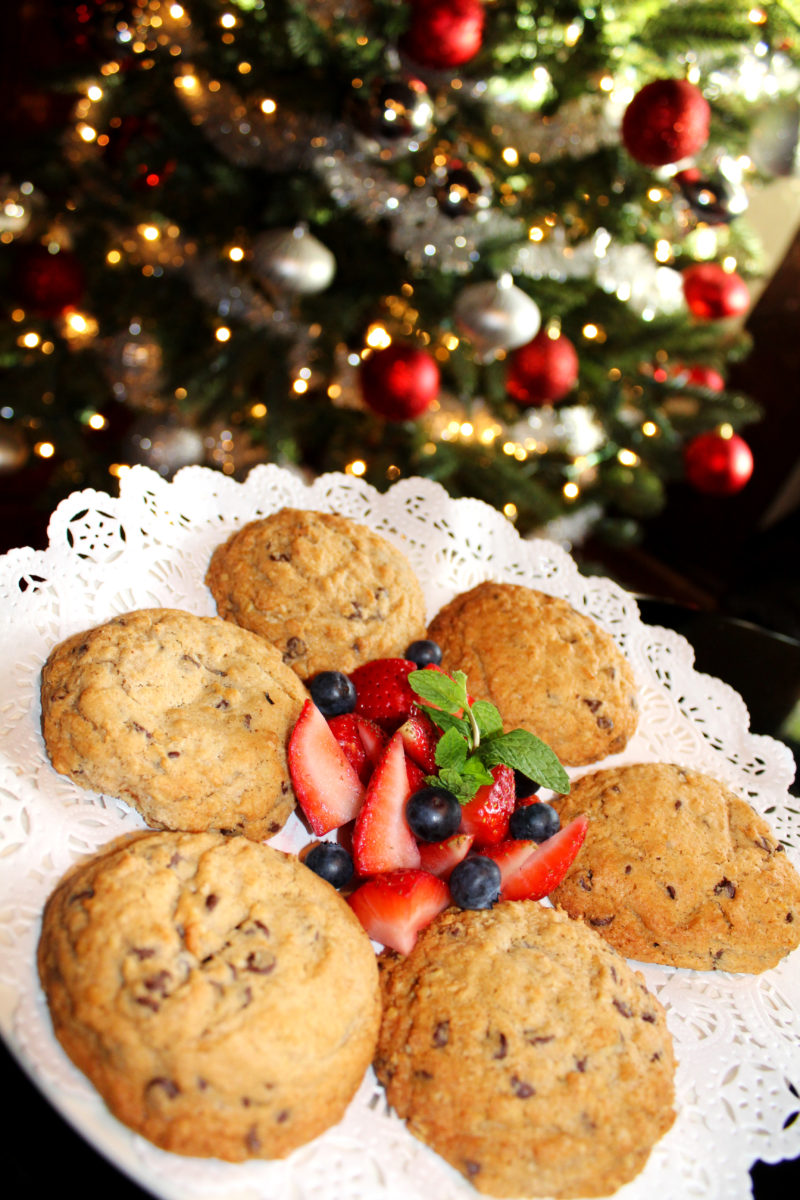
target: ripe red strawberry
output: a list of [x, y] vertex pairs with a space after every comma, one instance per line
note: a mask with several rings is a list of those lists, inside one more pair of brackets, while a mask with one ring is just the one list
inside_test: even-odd
[[386, 947], [404, 954], [411, 953], [419, 932], [450, 904], [449, 888], [443, 880], [421, 869], [400, 869], [377, 875], [360, 885], [347, 899], [369, 936]]
[[363, 783], [367, 783], [387, 741], [387, 735], [378, 726], [355, 713], [347, 713], [327, 718], [328, 724], [347, 758], [358, 774]]
[[389, 741], [383, 756], [373, 772], [356, 821], [353, 836], [353, 851], [356, 870], [359, 875], [366, 876], [404, 867], [419, 867], [420, 859], [418, 846], [405, 818], [405, 804], [411, 792], [402, 737], [396, 732]]
[[420, 843], [419, 848], [422, 868], [443, 879], [447, 880], [455, 866], [466, 857], [473, 844], [473, 835], [458, 833], [443, 841], [435, 843]]
[[541, 899], [546, 896], [562, 881], [584, 842], [589, 820], [582, 813], [550, 838], [541, 843], [510, 840], [481, 850], [482, 854], [493, 859], [501, 869], [500, 900]]
[[401, 733], [407, 755], [428, 774], [435, 774], [437, 770], [435, 755], [436, 746], [440, 736], [440, 732], [433, 723], [423, 712], [419, 711], [411, 714], [399, 729]]
[[425, 781], [426, 775], [420, 766], [419, 766], [406, 755], [406, 766], [409, 785], [410, 793], [420, 790], [426, 786]]
[[462, 806], [462, 816], [460, 832], [472, 834], [476, 848], [497, 844], [507, 838], [509, 821], [515, 806], [515, 787], [513, 770], [504, 764], [490, 769], [494, 782], [480, 787], [472, 800]]
[[356, 689], [356, 712], [393, 733], [416, 709], [416, 698], [407, 681], [409, 673], [417, 669], [412, 661], [401, 658], [378, 658], [361, 665], [351, 672], [350, 677]]
[[297, 799], [314, 833], [321, 836], [353, 819], [360, 809], [364, 796], [364, 786], [336, 739], [325, 718], [311, 700], [307, 699], [290, 737], [287, 750], [290, 775]]

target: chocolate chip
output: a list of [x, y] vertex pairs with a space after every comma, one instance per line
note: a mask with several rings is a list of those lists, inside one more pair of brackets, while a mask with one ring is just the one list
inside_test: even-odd
[[586, 705], [593, 714], [597, 712], [602, 705], [602, 701], [598, 699], [593, 699], [583, 698], [583, 704]]
[[264, 693], [265, 698], [269, 704], [274, 706], [275, 702], [271, 697], [268, 692]]
[[646, 1012], [641, 1015], [642, 1016], [642, 1020], [648, 1023], [656, 1023], [656, 1016], [654, 1013]]
[[624, 872], [626, 875], [630, 874], [632, 870], [632, 866], [629, 864], [625, 866]]
[[590, 868], [585, 875], [581, 876], [578, 880], [578, 886], [583, 890], [589, 892], [593, 890], [593, 873]]
[[767, 838], [762, 836], [756, 840], [755, 844], [766, 851], [771, 854], [774, 848], [771, 842]]
[[632, 1011], [628, 1005], [616, 996], [613, 1000], [613, 1004], [623, 1017], [628, 1018], [632, 1017]]
[[146, 1086], [148, 1090], [156, 1088], [162, 1089], [170, 1100], [180, 1094], [180, 1089], [174, 1080], [164, 1077], [157, 1077], [149, 1080]]
[[670, 898], [674, 900], [676, 897], [676, 892], [675, 888], [671, 885], [666, 885], [666, 891]]
[[290, 1110], [286, 1109], [282, 1109], [276, 1114], [275, 1119], [276, 1123], [285, 1123], [289, 1118], [290, 1114]]
[[229, 703], [226, 699], [222, 698], [216, 703], [215, 707], [218, 709], [226, 709], [230, 707]]
[[211, 893], [206, 896], [205, 905], [208, 910], [213, 910], [219, 902], [219, 897], [215, 893]]
[[736, 889], [734, 884], [726, 878], [723, 878], [714, 888], [714, 893], [718, 895], [723, 893], [727, 894], [729, 898], [734, 898], [736, 894]]
[[674, 807], [676, 811], [681, 809], [682, 807], [682, 800], [678, 799], [674, 802]]
[[613, 720], [607, 716], [601, 716], [597, 718], [596, 723], [597, 727], [602, 730], [609, 730], [613, 728]]
[[136, 997], [136, 1003], [141, 1006], [149, 1009], [154, 1012], [158, 1012], [160, 1010], [160, 1006], [156, 1000], [148, 996]]
[[432, 1043], [436, 1048], [441, 1048], [447, 1045], [449, 1041], [449, 1021], [442, 1021], [436, 1025], [433, 1032]]
[[544, 1044], [552, 1041], [555, 1039], [555, 1035], [539, 1035], [535, 1034], [531, 1031], [523, 1030], [523, 1036], [526, 1042], [532, 1045]]
[[500, 1032], [498, 1034], [498, 1048], [492, 1057], [496, 1060], [502, 1060], [507, 1056], [508, 1050], [508, 1046], [507, 1039], [504, 1033]]
[[581, 1073], [585, 1073], [588, 1059], [584, 1057], [580, 1059], [576, 1059], [575, 1065], [577, 1070]]
[[513, 1074], [510, 1081], [511, 1088], [518, 1098], [528, 1098], [535, 1094], [535, 1090], [532, 1085]]
[[95, 894], [93, 889], [86, 889], [78, 893], [74, 893], [70, 898], [70, 903], [73, 903], [93, 898]]
[[290, 562], [291, 558], [289, 554], [285, 552], [277, 552], [269, 554], [269, 561], [278, 562]]
[[261, 1148], [261, 1142], [257, 1132], [257, 1128], [254, 1124], [248, 1131], [244, 1139], [246, 1147], [251, 1154], [256, 1154]]
[[157, 992], [161, 997], [166, 997], [167, 993], [167, 984], [172, 977], [170, 971], [163, 970], [144, 980], [144, 985], [147, 990], [153, 992]]
[[794, 921], [794, 917], [793, 912], [789, 911], [786, 915], [785, 921], [788, 923], [792, 923]]
[[287, 640], [286, 648], [283, 655], [283, 661], [287, 663], [304, 655], [307, 648], [303, 640], [297, 637], [292, 637]]
[[146, 947], [133, 947], [131, 951], [139, 961], [145, 960], [154, 956], [156, 951], [152, 948]]
[[243, 718], [242, 718], [244, 726], [249, 729], [251, 728], [251, 720], [252, 722], [251, 714], [244, 714]]
[[360, 605], [356, 600], [351, 601], [352, 608], [352, 612], [348, 614], [347, 619], [350, 620], [362, 619], [363, 613]]
[[467, 1176], [471, 1178], [477, 1175], [481, 1169], [481, 1164], [478, 1163], [472, 1160], [465, 1160], [464, 1166]]
[[606, 927], [613, 923], [616, 916], [612, 915], [607, 917], [592, 917], [588, 919], [588, 924], [596, 928]]
[[137, 722], [132, 722], [132, 728], [137, 732], [145, 735], [148, 739], [152, 739], [153, 734], [147, 730]]
[[180, 752], [173, 750], [168, 752], [168, 758], [173, 759], [180, 757]]
[[276, 965], [276, 958], [272, 954], [264, 952], [252, 952], [247, 956], [246, 963], [246, 969], [251, 972], [265, 975], [271, 973], [274, 969]]

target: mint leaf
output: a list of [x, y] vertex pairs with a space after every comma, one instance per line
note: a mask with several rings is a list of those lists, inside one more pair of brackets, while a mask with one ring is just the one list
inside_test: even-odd
[[481, 739], [488, 739], [502, 733], [503, 727], [502, 719], [497, 707], [487, 701], [477, 700], [471, 707], [480, 732]]
[[433, 723], [444, 731], [455, 729], [467, 740], [469, 733], [469, 723], [463, 718], [455, 716], [438, 709], [432, 708], [422, 703], [420, 706]]
[[521, 772], [541, 785], [561, 794], [567, 794], [570, 789], [569, 777], [552, 749], [539, 738], [525, 730], [516, 729], [482, 742], [475, 754], [488, 768], [502, 763]]
[[428, 777], [425, 781], [432, 786], [443, 787], [452, 792], [462, 804], [467, 803], [474, 795], [479, 785], [474, 781], [457, 770], [443, 769], [438, 776]]
[[437, 743], [435, 754], [436, 765], [441, 769], [447, 769], [462, 770], [467, 762], [468, 747], [464, 738], [454, 727], [444, 733]]
[[442, 672], [424, 669], [411, 672], [408, 676], [408, 682], [413, 691], [427, 704], [451, 714], [456, 714], [468, 706], [465, 674], [460, 671], [454, 672], [452, 678]]

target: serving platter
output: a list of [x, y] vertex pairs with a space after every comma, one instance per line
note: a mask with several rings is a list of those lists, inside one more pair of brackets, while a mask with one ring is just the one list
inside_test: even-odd
[[[48, 550], [17, 549], [0, 558], [0, 641], [3, 658], [0, 751], [0, 934], [0, 1034], [36, 1086], [94, 1147], [155, 1196], [177, 1200], [188, 1195], [233, 1200], [384, 1200], [469, 1200], [477, 1194], [469, 1183], [409, 1134], [389, 1108], [370, 1070], [341, 1124], [284, 1160], [235, 1165], [172, 1155], [157, 1149], [116, 1121], [55, 1041], [34, 965], [40, 918], [46, 897], [68, 866], [143, 822], [120, 800], [79, 789], [49, 765], [39, 729], [39, 672], [55, 643], [124, 611], [156, 604], [211, 616], [216, 610], [203, 578], [212, 549], [241, 524], [285, 506], [340, 512], [378, 531], [405, 552], [423, 584], [429, 618], [455, 594], [489, 578], [521, 583], [563, 597], [610, 632], [634, 668], [641, 704], [640, 726], [625, 750], [601, 765], [664, 760], [699, 769], [724, 780], [766, 817], [795, 866], [800, 866], [800, 814], [789, 790], [796, 768], [786, 745], [752, 733], [743, 699], [722, 681], [696, 672], [690, 643], [672, 631], [642, 623], [635, 599], [607, 578], [583, 577], [567, 551], [545, 539], [524, 540], [502, 514], [475, 499], [454, 500], [431, 480], [403, 479], [382, 494], [351, 475], [329, 474], [310, 481], [290, 470], [262, 465], [240, 483], [207, 468], [186, 468], [169, 483], [147, 467], [135, 467], [121, 479], [119, 496], [84, 490], [65, 499], [50, 518]], [[750, 1195], [750, 1165], [800, 1156], [800, 1121], [791, 1122], [800, 1075], [800, 951], [769, 972], [754, 977], [635, 964], [666, 1009], [677, 1052], [677, 1119], [640, 1176], [617, 1194], [625, 1200], [644, 1200], [656, 1192], [665, 1200], [737, 1200]], [[283, 849], [298, 850], [308, 835], [294, 817], [272, 842]]]

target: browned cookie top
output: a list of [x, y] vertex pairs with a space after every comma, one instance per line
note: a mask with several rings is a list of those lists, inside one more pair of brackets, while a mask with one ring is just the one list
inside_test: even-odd
[[674, 1122], [674, 1053], [661, 1006], [623, 959], [588, 928], [545, 905], [515, 900], [481, 911], [448, 910], [421, 934], [410, 956], [386, 955], [380, 960], [383, 1015], [375, 1066], [390, 1102], [416, 1136], [436, 1150], [481, 1191], [493, 1196], [596, 1196], [612, 1192], [641, 1171], [655, 1142]]
[[584, 765], [621, 751], [634, 733], [638, 719], [637, 692], [633, 672], [614, 640], [589, 617], [577, 612], [564, 600], [520, 585], [487, 581], [456, 597], [435, 615], [428, 634], [442, 646], [444, 669], [465, 671], [471, 693], [498, 706], [506, 729], [525, 728], [546, 742], [565, 765]]
[[236, 1161], [251, 1157], [280, 1158], [341, 1119], [372, 1058], [379, 1016], [378, 974], [372, 945], [351, 910], [334, 889], [292, 857], [242, 837], [150, 831], [113, 844], [65, 876], [47, 902], [38, 953], [39, 970], [56, 1033], [69, 1056], [90, 1079], [116, 1117], [167, 1151]]
[[349, 671], [371, 658], [401, 656], [409, 644], [425, 634], [425, 604], [421, 586], [407, 558], [382, 536], [343, 515], [286, 508], [242, 527], [214, 551], [205, 579], [222, 617], [259, 634], [278, 647], [284, 660], [304, 681], [323, 670]]
[[287, 741], [307, 694], [295, 674], [282, 663], [279, 652], [254, 635], [220, 620], [171, 609], [145, 609], [129, 612], [91, 630], [72, 636], [53, 649], [42, 671], [42, 728], [47, 752], [55, 769], [84, 787], [122, 798], [138, 809], [150, 826], [198, 831], [212, 829], [239, 832], [256, 839], [269, 837], [284, 825], [295, 804], [286, 757]]
[[582, 811], [589, 815], [588, 834], [577, 859], [550, 898], [574, 917], [582, 918], [627, 957], [697, 969], [757, 973], [771, 967], [800, 943], [800, 879], [764, 819], [726, 785], [702, 773], [669, 763], [629, 765], [590, 773], [574, 783], [570, 794], [553, 801], [564, 823]]

